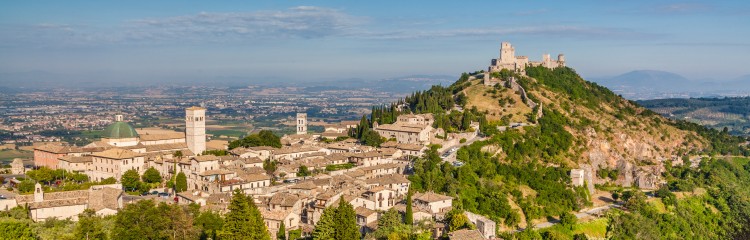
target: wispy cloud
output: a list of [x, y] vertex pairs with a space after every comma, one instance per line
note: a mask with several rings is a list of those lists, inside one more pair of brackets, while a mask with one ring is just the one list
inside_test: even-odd
[[141, 19], [128, 22], [125, 27], [127, 39], [153, 39], [157, 40], [174, 39], [192, 39], [197, 40], [220, 41], [235, 39], [270, 38], [319, 38], [346, 33], [365, 20], [363, 18], [355, 17], [334, 9], [308, 6], [301, 6], [282, 11], [242, 12], [231, 12], [227, 13], [215, 12], [205, 12], [197, 14], [167, 18]]
[[[404, 24], [373, 22], [366, 17], [351, 15], [337, 9], [309, 6], [300, 6], [278, 11], [235, 12], [206, 12], [172, 17], [137, 19], [129, 20], [115, 26], [97, 27], [50, 23], [44, 23], [28, 26], [0, 26], [0, 47], [31, 45], [35, 47], [60, 46], [87, 46], [112, 44], [121, 45], [168, 44], [177, 42], [184, 43], [245, 43], [257, 40], [280, 40], [325, 38], [330, 37], [375, 40], [416, 40], [423, 39], [521, 36], [530, 35], [544, 37], [587, 39], [634, 39], [658, 36], [654, 34], [640, 32], [632, 29], [562, 25], [538, 25], [502, 28], [495, 26], [484, 28], [480, 26], [468, 28], [453, 27], [426, 30], [423, 24]], [[548, 10], [542, 9], [519, 14], [540, 14]], [[384, 25], [397, 26], [394, 30], [381, 30]], [[441, 24], [430, 24], [436, 26]]]
[[443, 38], [466, 38], [487, 37], [516, 35], [520, 36], [529, 35], [552, 37], [583, 38], [581, 39], [595, 38], [618, 39], [630, 39], [650, 37], [656, 37], [658, 34], [639, 32], [631, 29], [617, 28], [607, 28], [587, 27], [558, 25], [556, 26], [538, 26], [520, 27], [498, 28], [478, 28], [456, 29], [450, 29], [426, 31], [413, 31], [375, 32], [357, 33], [356, 37], [376, 39], [395, 40]]

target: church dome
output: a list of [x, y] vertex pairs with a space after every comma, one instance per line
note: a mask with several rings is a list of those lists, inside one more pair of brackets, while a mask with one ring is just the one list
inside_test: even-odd
[[115, 139], [128, 138], [133, 138], [138, 137], [138, 135], [134, 128], [125, 122], [118, 121], [107, 127], [103, 132], [103, 138]]

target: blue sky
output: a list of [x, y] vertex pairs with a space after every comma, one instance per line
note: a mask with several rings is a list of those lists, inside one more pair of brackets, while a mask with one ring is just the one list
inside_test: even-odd
[[382, 1], [327, 1], [182, 1], [5, 1], [0, 4], [0, 73], [40, 72], [115, 82], [148, 79], [174, 80], [237, 77], [249, 79], [311, 80], [353, 78], [376, 79], [416, 74], [441, 74], [456, 75], [461, 72], [484, 69], [491, 58], [497, 58], [500, 41], [509, 41], [515, 46], [517, 55], [527, 55], [538, 61], [543, 53], [564, 53], [569, 65], [587, 77], [611, 76], [638, 69], [654, 69], [674, 72], [692, 79], [729, 79], [750, 73], [747, 62], [750, 52], [750, 2], [746, 1]]

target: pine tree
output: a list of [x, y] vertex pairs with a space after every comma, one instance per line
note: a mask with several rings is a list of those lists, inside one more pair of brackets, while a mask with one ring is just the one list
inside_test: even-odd
[[406, 203], [406, 207], [404, 219], [404, 223], [408, 225], [413, 225], [413, 218], [412, 199], [412, 193], [411, 189], [410, 189], [407, 194]]
[[320, 219], [316, 225], [313, 234], [313, 239], [318, 240], [325, 240], [334, 239], [335, 235], [335, 230], [334, 226], [336, 222], [336, 209], [332, 207], [327, 207], [329, 208], [324, 209], [323, 213], [320, 218]]
[[270, 237], [259, 211], [252, 200], [253, 199], [248, 197], [238, 189], [234, 191], [232, 199], [228, 207], [229, 211], [226, 215], [221, 235], [221, 239], [261, 239], [270, 240]]
[[339, 205], [336, 210], [336, 214], [335, 231], [336, 229], [335, 239], [340, 240], [344, 240], [359, 239], [360, 237], [359, 227], [356, 223], [356, 214], [352, 205], [341, 198], [339, 201]]

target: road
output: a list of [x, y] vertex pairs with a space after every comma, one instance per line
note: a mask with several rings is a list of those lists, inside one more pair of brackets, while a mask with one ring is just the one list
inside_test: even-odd
[[447, 162], [451, 163], [451, 164], [456, 161], [457, 150], [451, 153], [446, 157], [442, 157], [443, 155], [453, 148], [460, 149], [461, 147], [469, 145], [477, 141], [486, 140], [486, 138], [484, 137], [480, 137], [477, 135], [476, 137], [469, 139], [465, 142], [464, 143], [460, 143], [450, 148], [448, 148], [444, 151], [439, 153], [442, 159]]

